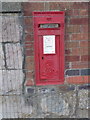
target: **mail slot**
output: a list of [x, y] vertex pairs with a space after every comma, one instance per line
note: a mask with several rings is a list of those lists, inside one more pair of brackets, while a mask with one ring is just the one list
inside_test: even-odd
[[63, 84], [64, 80], [64, 19], [65, 15], [64, 11], [48, 11], [46, 12], [33, 12], [34, 30], [34, 45], [35, 57], [34, 55], [35, 61], [35, 79], [36, 85], [48, 85]]

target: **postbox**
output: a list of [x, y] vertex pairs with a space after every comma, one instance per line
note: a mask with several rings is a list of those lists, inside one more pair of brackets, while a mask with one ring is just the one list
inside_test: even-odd
[[64, 11], [51, 11], [41, 12], [37, 11], [39, 12], [33, 12], [34, 30], [34, 49], [35, 57], [34, 55], [35, 61], [35, 79], [36, 85], [48, 85], [63, 84], [64, 80], [64, 21], [65, 15]]

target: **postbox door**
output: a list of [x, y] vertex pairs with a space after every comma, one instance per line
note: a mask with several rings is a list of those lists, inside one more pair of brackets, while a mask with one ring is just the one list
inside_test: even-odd
[[40, 69], [38, 70], [40, 70], [39, 74], [41, 82], [42, 81], [52, 81], [56, 80], [54, 81], [59, 81], [60, 77], [59, 74], [60, 76], [59, 72], [60, 68], [59, 61], [60, 56], [59, 58], [59, 52], [60, 48], [59, 50], [60, 44], [60, 36], [58, 35], [44, 35], [46, 36], [41, 35], [40, 37], [39, 35], [39, 43], [38, 41], [39, 45], [39, 61], [40, 59], [39, 64]]

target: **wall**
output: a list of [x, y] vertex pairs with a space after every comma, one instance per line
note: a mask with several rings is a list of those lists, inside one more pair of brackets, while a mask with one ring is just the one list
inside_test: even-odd
[[[25, 93], [26, 103], [29, 103], [34, 108], [37, 103], [37, 109], [36, 109], [38, 118], [39, 117], [46, 117], [54, 118], [52, 117], [61, 118], [88, 118], [90, 109], [89, 102], [89, 96], [88, 98], [89, 91], [88, 91], [90, 87], [88, 83], [89, 83], [90, 68], [89, 65], [90, 56], [88, 52], [89, 51], [90, 43], [88, 40], [88, 7], [89, 3], [87, 2], [38, 2], [34, 3], [32, 2], [28, 3], [24, 2], [26, 3], [22, 3], [22, 7], [24, 19], [24, 34], [25, 62], [24, 66], [26, 71], [25, 82]], [[65, 34], [64, 38], [65, 48], [65, 80], [63, 85], [43, 86], [36, 86], [35, 83], [35, 79], [34, 58], [34, 40], [33, 19], [32, 12], [35, 11], [49, 11], [51, 10], [64, 10], [65, 12]]]
[[23, 13], [24, 17], [25, 16], [24, 20], [25, 36], [25, 42], [26, 56], [25, 69], [27, 70], [26, 75], [26, 84], [29, 85], [33, 85], [35, 84], [34, 77], [34, 46], [33, 31], [33, 27], [32, 12], [35, 11], [41, 11], [60, 10], [64, 10], [65, 12], [65, 51], [65, 84], [87, 84], [89, 81], [90, 69], [89, 64], [90, 56], [88, 52], [89, 51], [90, 43], [88, 40], [88, 2], [66, 2], [41, 2], [36, 3], [30, 2], [32, 3], [22, 3]]
[[[22, 34], [22, 26], [20, 24], [20, 20], [18, 16], [18, 14], [15, 14], [9, 13], [7, 14], [3, 14], [2, 19], [2, 40], [0, 42], [0, 47], [1, 53], [0, 55], [2, 59], [0, 59], [0, 67], [2, 74], [3, 78], [2, 80], [2, 84], [0, 84], [1, 87], [0, 88], [2, 88], [2, 91], [4, 94], [11, 91], [15, 93], [17, 93], [17, 94], [22, 92], [22, 84], [24, 77], [22, 65], [23, 61], [23, 51], [22, 47], [20, 43], [20, 41]], [[5, 87], [2, 87], [3, 86]]]
[[[81, 48], [83, 50], [87, 48], [88, 48], [86, 36], [85, 36], [88, 32], [87, 16], [88, 12], [88, 3], [56, 3], [43, 2], [39, 3], [22, 3], [23, 17], [18, 17], [18, 14], [14, 14], [13, 11], [17, 12], [16, 7], [15, 7], [14, 11], [10, 5], [9, 5], [8, 9], [13, 13], [6, 14], [7, 10], [6, 9], [4, 15], [2, 18], [2, 33], [0, 35], [0, 52], [1, 50], [0, 57], [0, 77], [0, 94], [1, 92], [0, 99], [0, 117], [7, 118], [86, 118], [90, 117], [89, 114], [90, 110], [89, 101], [89, 97], [88, 95], [90, 86], [86, 84], [80, 85], [81, 84], [76, 85], [76, 83], [87, 83], [88, 78], [87, 73], [83, 72], [82, 70], [84, 70], [88, 69], [88, 64], [87, 66], [88, 59], [85, 58], [83, 62], [81, 61], [84, 55], [88, 55], [86, 49], [86, 52], [80, 52]], [[40, 87], [35, 86], [34, 75], [34, 52], [33, 45], [34, 41], [33, 37], [32, 12], [34, 10], [65, 10], [66, 12], [65, 38], [65, 84], [61, 85], [54, 86], [38, 86]], [[22, 95], [22, 85], [24, 78], [25, 80], [25, 93], [26, 94]], [[19, 18], [23, 19], [24, 34], [22, 30], [21, 22]], [[22, 34], [24, 38], [24, 42], [23, 44]], [[3, 4], [3, 7], [8, 8], [4, 6], [7, 4]], [[24, 77], [24, 73], [26, 73], [25, 79]], [[80, 73], [84, 73], [81, 77]], [[25, 51], [25, 55], [23, 49], [23, 47]], [[84, 22], [81, 22], [81, 18], [82, 20]], [[73, 21], [77, 21], [75, 22], [73, 24]], [[70, 85], [69, 83], [74, 83]], [[11, 5], [12, 7], [12, 3], [10, 3]], [[78, 15], [80, 15], [80, 19], [79, 17]], [[82, 35], [82, 38], [81, 36], [77, 35]], [[25, 60], [24, 62], [24, 58], [25, 56]], [[74, 53], [71, 52], [74, 51]], [[13, 6], [14, 8], [14, 3]], [[76, 15], [75, 17], [73, 16]], [[0, 19], [1, 21], [1, 16]], [[1, 114], [2, 111], [2, 116]]]

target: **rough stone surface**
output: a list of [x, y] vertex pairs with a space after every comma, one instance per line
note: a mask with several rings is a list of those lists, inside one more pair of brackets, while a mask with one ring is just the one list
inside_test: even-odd
[[[18, 95], [14, 94], [16, 95], [3, 96], [3, 102], [2, 106], [3, 114], [3, 118], [22, 118], [87, 118], [89, 117], [88, 110], [90, 109], [83, 108], [83, 109], [76, 105], [81, 104], [79, 103], [81, 102], [76, 100], [80, 98], [76, 96], [77, 92], [75, 90], [65, 91], [56, 91], [51, 92], [51, 89], [47, 90], [43, 92], [44, 89], [43, 89], [40, 91], [39, 92], [37, 87], [34, 87], [35, 91], [31, 93], [30, 91], [30, 96], [25, 97], [27, 96]], [[78, 96], [79, 94], [81, 101], [82, 99], [82, 104], [87, 98], [88, 100], [88, 96], [86, 96], [82, 98], [82, 95], [83, 97], [86, 92], [86, 95], [88, 91], [86, 90], [83, 91], [85, 92], [82, 92], [78, 90]]]
[[2, 113], [2, 96], [0, 96], [0, 120], [3, 118]]
[[0, 14], [0, 42], [2, 42], [2, 16]]
[[23, 74], [22, 70], [3, 70], [2, 73], [3, 78], [2, 83], [3, 89], [2, 87], [3, 91], [3, 94], [6, 94], [11, 93], [9, 94], [13, 93], [11, 94], [17, 93], [17, 94], [22, 92], [22, 86], [24, 74]]
[[17, 14], [12, 14], [14, 15], [10, 14], [5, 15], [7, 16], [2, 16], [2, 41], [5, 42], [15, 42], [20, 41], [21, 38], [22, 28], [19, 22], [19, 19]]
[[48, 97], [46, 96], [43, 97], [42, 95], [41, 100], [41, 104], [42, 112], [47, 113], [51, 113], [55, 114], [59, 116], [65, 116], [63, 115], [68, 116], [69, 114], [69, 107], [67, 102], [63, 99], [62, 95], [57, 95], [53, 94], [55, 95], [49, 95]]
[[11, 43], [13, 44], [5, 44], [5, 49], [6, 61], [7, 65], [5, 66], [9, 69], [22, 69], [22, 62], [23, 61], [22, 57], [23, 59], [22, 54], [22, 46], [21, 48], [20, 43], [15, 44]]
[[3, 12], [8, 11], [8, 12], [11, 11], [21, 11], [21, 5], [20, 1], [18, 2], [2, 2], [2, 10]]
[[25, 118], [26, 116], [26, 118], [31, 116], [31, 113], [32, 115], [34, 111], [33, 110], [32, 106], [25, 105], [25, 104], [24, 100], [22, 96], [14, 95], [10, 96], [3, 96], [2, 99], [3, 103], [1, 104], [3, 104], [2, 107], [2, 114], [3, 118], [19, 118], [17, 117], [21, 118]]
[[90, 100], [89, 96], [89, 92], [90, 94], [89, 90], [80, 90], [78, 94], [79, 102], [79, 108], [82, 109], [86, 109], [90, 108], [90, 103], [89, 98]]
[[2, 79], [3, 80], [0, 80], [0, 94], [2, 90], [3, 95], [4, 94], [17, 94], [22, 92], [22, 86], [24, 78], [23, 69], [22, 70], [23, 58], [23, 49], [21, 45], [21, 41], [20, 43], [22, 36], [22, 29], [20, 21], [18, 14], [4, 14], [2, 17], [2, 40], [0, 36], [0, 76], [1, 76], [2, 76]]
[[2, 70], [0, 70], [0, 96], [2, 93], [2, 87], [3, 89], [2, 82]]
[[4, 59], [4, 54], [1, 42], [0, 44], [0, 70], [4, 68], [5, 64]]

